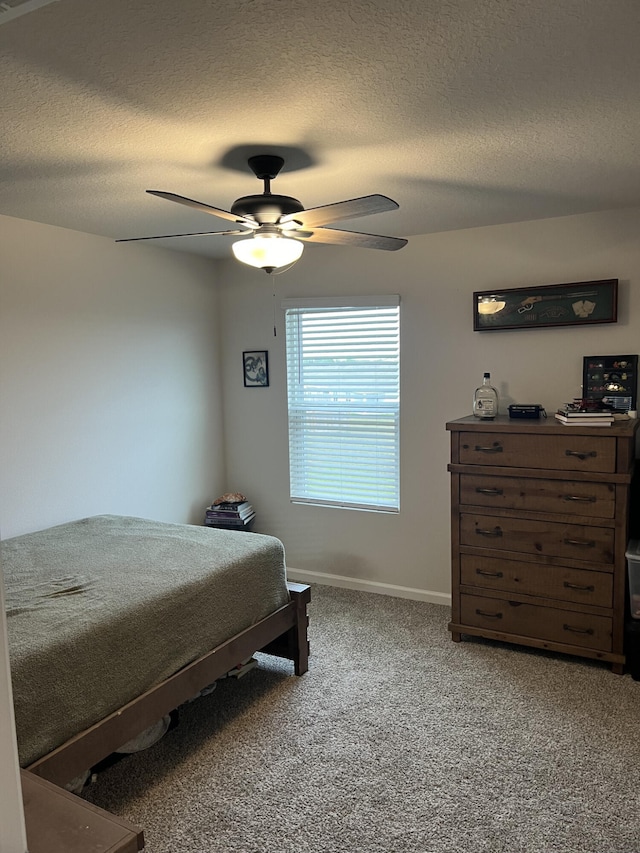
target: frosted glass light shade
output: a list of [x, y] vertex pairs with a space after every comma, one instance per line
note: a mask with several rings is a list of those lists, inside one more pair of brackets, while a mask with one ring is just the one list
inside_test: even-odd
[[298, 260], [302, 254], [304, 246], [299, 240], [283, 237], [277, 234], [257, 235], [249, 239], [239, 240], [232, 244], [232, 249], [236, 259], [244, 263], [260, 269], [273, 269], [289, 265]]

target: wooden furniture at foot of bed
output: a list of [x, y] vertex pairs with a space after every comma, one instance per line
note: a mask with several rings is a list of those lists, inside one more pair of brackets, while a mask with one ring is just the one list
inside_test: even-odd
[[142, 830], [122, 818], [113, 815], [45, 780], [23, 770], [21, 776], [27, 841], [29, 853], [136, 853], [144, 848], [144, 835]]
[[203, 689], [226, 674], [241, 661], [259, 651], [284, 657], [293, 661], [295, 675], [303, 675], [308, 669], [309, 646], [307, 636], [307, 605], [310, 600], [310, 586], [288, 582], [290, 601], [268, 616], [228, 640], [133, 700], [30, 765], [27, 770], [62, 787], [110, 755], [122, 745], [195, 696]]

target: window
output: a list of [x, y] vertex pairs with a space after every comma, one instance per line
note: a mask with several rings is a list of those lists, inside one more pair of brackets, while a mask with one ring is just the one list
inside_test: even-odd
[[289, 430], [290, 492], [292, 501], [392, 512], [399, 511], [399, 296], [348, 299], [285, 300]]

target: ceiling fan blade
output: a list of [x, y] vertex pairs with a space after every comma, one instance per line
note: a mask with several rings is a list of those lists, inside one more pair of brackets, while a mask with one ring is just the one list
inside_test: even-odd
[[196, 210], [251, 227], [258, 227], [258, 223], [253, 220], [231, 212], [211, 206], [201, 202], [194, 200], [169, 192], [153, 190], [146, 190], [146, 192], [157, 197], [183, 204]]
[[178, 237], [186, 237], [212, 235], [232, 236], [233, 235], [244, 235], [254, 233], [250, 230], [231, 230], [227, 231], [210, 231], [162, 235], [145, 237], [116, 239], [115, 242], [126, 242], [163, 239]]
[[311, 233], [305, 232], [291, 232], [291, 235], [306, 242], [314, 242], [338, 245], [352, 246], [393, 251], [400, 249], [407, 244], [408, 240], [404, 238], [374, 235], [337, 229], [319, 228]]
[[293, 220], [300, 222], [306, 228], [313, 228], [322, 226], [341, 219], [348, 219], [397, 209], [399, 205], [391, 199], [383, 195], [375, 194], [363, 197], [334, 203], [285, 215], [279, 220], [280, 224]]

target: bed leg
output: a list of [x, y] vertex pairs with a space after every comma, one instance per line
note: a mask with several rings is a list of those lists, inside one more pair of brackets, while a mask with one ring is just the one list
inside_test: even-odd
[[301, 675], [308, 671], [309, 645], [307, 634], [308, 620], [306, 608], [310, 600], [310, 586], [292, 582], [288, 582], [287, 586], [290, 594], [290, 602], [293, 606], [294, 616], [294, 624], [275, 639], [263, 647], [260, 651], [293, 661], [295, 674]]
[[288, 585], [290, 594], [296, 608], [296, 623], [288, 633], [288, 643], [292, 659], [294, 663], [294, 672], [298, 677], [308, 671], [309, 646], [308, 635], [308, 624], [307, 605], [310, 600], [310, 586], [301, 584], [290, 583]]

